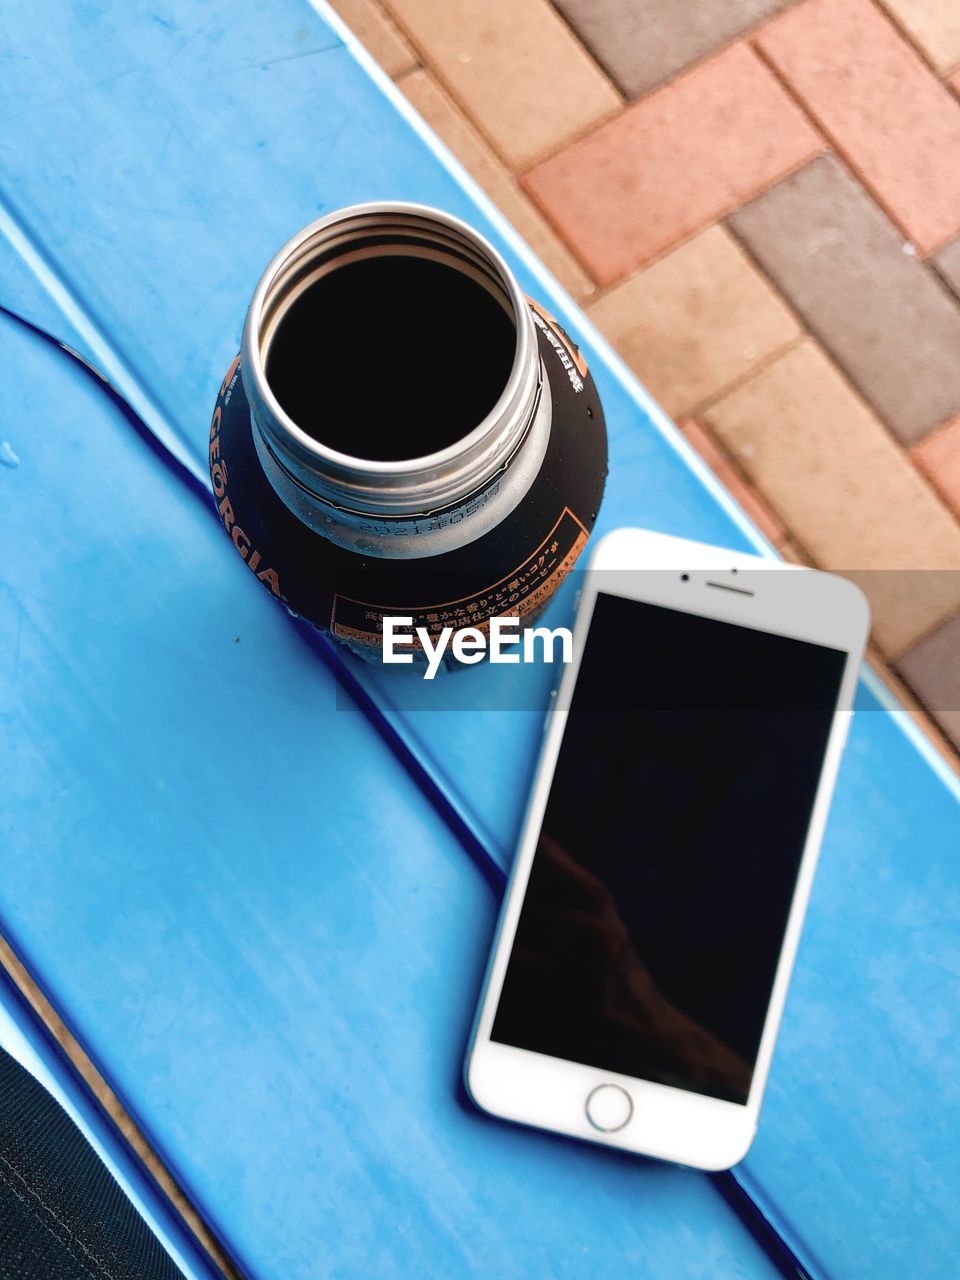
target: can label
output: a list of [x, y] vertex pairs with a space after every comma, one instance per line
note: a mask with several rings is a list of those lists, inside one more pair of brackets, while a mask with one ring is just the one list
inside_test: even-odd
[[[447, 626], [457, 630], [471, 626], [486, 634], [491, 617], [509, 616], [522, 619], [545, 605], [576, 561], [587, 541], [588, 530], [574, 512], [565, 506], [560, 516], [541, 544], [516, 568], [488, 587], [459, 598], [402, 611], [413, 619], [412, 628], [422, 627], [432, 636]], [[379, 605], [335, 593], [329, 630], [340, 639], [357, 645], [381, 648], [384, 618], [399, 613], [396, 606]]]
[[222, 382], [209, 433], [208, 457], [212, 487], [221, 523], [247, 566], [274, 595], [286, 603], [286, 597], [281, 590], [278, 572], [269, 562], [264, 563], [262, 553], [241, 525], [227, 489], [229, 476], [226, 460], [221, 453], [221, 432], [224, 412], [240, 382], [240, 359], [239, 354], [233, 361]]
[[[258, 451], [241, 366], [234, 360], [223, 380], [210, 427], [208, 444], [211, 482], [217, 514], [236, 551], [258, 582], [293, 613], [328, 632], [365, 661], [381, 661], [384, 617], [410, 617], [431, 641], [449, 627], [456, 632], [471, 627], [488, 634], [491, 617], [518, 617], [526, 627], [534, 623], [582, 552], [595, 521], [606, 474], [606, 441], [601, 408], [592, 379], [587, 375], [579, 392], [570, 370], [580, 379], [575, 347], [559, 346], [537, 326], [539, 352], [547, 375], [542, 385], [551, 407], [550, 433], [544, 460], [524, 497], [478, 537], [442, 552], [403, 559], [370, 554], [336, 544], [300, 519], [276, 493]], [[417, 662], [425, 655], [417, 640], [413, 649]]]
[[579, 349], [552, 314], [538, 302], [528, 296], [528, 302], [536, 325], [552, 347], [564, 369], [575, 393], [579, 394], [583, 391], [588, 372], [587, 363]]

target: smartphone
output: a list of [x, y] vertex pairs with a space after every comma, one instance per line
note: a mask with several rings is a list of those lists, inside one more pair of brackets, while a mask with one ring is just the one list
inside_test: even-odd
[[600, 540], [586, 570], [570, 662], [545, 722], [543, 747], [465, 1063], [466, 1088], [479, 1107], [495, 1116], [706, 1170], [726, 1169], [744, 1157], [755, 1131], [832, 791], [850, 722], [857, 674], [869, 627], [869, 608], [859, 588], [841, 577], [639, 530], [623, 529]]

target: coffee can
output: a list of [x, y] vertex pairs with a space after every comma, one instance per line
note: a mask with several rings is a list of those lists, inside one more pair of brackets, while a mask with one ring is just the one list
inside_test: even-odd
[[209, 464], [214, 497], [223, 527], [250, 571], [280, 603], [370, 660], [380, 658], [383, 616], [404, 616], [433, 634], [445, 627], [485, 629], [494, 615], [529, 622], [539, 615], [583, 550], [599, 510], [607, 469], [606, 433], [596, 387], [578, 348], [549, 313], [526, 296], [498, 251], [479, 232], [446, 212], [406, 202], [353, 205], [314, 222], [287, 242], [268, 266], [253, 293], [240, 348], [220, 387], [210, 429]]

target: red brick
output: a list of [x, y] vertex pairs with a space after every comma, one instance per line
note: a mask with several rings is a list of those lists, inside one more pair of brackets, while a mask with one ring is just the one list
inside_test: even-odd
[[762, 29], [757, 44], [903, 232], [925, 254], [960, 231], [960, 106], [912, 47], [870, 0], [808, 0]]
[[912, 456], [919, 467], [956, 511], [960, 515], [960, 416], [938, 429], [928, 436], [912, 450]]
[[822, 140], [775, 78], [751, 49], [740, 43], [640, 101], [613, 120], [529, 171], [523, 182], [601, 284], [609, 284], [725, 214], [812, 158], [822, 148]]

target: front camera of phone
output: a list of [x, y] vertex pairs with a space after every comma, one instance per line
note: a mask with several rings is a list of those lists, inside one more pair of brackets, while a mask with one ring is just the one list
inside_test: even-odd
[[686, 573], [681, 575], [681, 581], [686, 582], [690, 581], [690, 575]]

